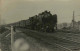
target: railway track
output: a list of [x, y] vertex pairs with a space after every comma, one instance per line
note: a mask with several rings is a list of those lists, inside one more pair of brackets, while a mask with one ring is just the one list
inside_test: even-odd
[[10, 32], [10, 30], [9, 30], [5, 31], [5, 32], [1, 34], [0, 38], [5, 38], [7, 34], [8, 35]]
[[24, 32], [22, 33], [25, 33], [27, 35], [39, 40], [46, 43], [50, 44], [52, 47], [55, 46], [58, 48], [56, 49], [62, 49], [62, 51], [76, 51], [77, 50], [78, 51], [80, 48], [79, 49], [80, 45], [79, 43], [74, 43], [76, 42], [69, 41], [62, 39], [58, 39], [55, 37], [50, 37], [46, 35], [38, 33], [39, 32], [36, 32], [28, 30], [20, 30]]
[[[80, 48], [80, 44], [72, 41], [70, 41], [63, 39], [53, 36], [47, 36], [50, 34], [46, 34], [34, 31], [26, 29], [17, 28], [17, 31], [20, 32], [20, 31], [27, 35], [27, 36], [31, 37], [35, 39], [39, 42], [45, 45], [45, 47], [51, 48], [55, 51], [79, 51], [80, 50], [79, 46]], [[6, 36], [4, 37], [6, 37], [10, 35], [10, 30], [6, 32], [5, 33]], [[6, 35], [6, 34], [7, 34], [8, 35]]]

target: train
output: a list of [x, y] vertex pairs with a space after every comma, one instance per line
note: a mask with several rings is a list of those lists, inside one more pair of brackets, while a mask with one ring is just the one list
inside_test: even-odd
[[[40, 13], [37, 15], [30, 17], [29, 18], [29, 19], [19, 21], [14, 23], [9, 24], [5, 25], [9, 27], [12, 26], [19, 28], [28, 29], [42, 32], [54, 32], [57, 28], [57, 14], [52, 15], [50, 12], [51, 11], [45, 11], [41, 13]], [[10, 36], [8, 37], [1, 38], [1, 43], [2, 51], [11, 51], [11, 44], [10, 46], [11, 42], [11, 38], [10, 40], [11, 37]], [[19, 35], [14, 35], [17, 36]]]
[[57, 14], [52, 15], [51, 12], [46, 10], [46, 11], [43, 12], [38, 14], [39, 15], [37, 15], [30, 17], [29, 18], [29, 19], [18, 21], [20, 22], [16, 22], [14, 23], [8, 24], [8, 26], [12, 26], [11, 25], [15, 27], [26, 28], [31, 30], [35, 30], [45, 32], [54, 32], [55, 30], [56, 28], [57, 30]]

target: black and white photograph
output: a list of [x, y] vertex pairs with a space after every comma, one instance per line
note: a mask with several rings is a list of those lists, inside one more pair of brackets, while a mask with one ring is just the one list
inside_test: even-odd
[[0, 0], [0, 51], [80, 51], [80, 0]]

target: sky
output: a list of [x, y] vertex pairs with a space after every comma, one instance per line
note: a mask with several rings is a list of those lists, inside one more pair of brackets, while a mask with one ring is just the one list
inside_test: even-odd
[[80, 20], [80, 0], [2, 0], [1, 3], [1, 16], [2, 20], [6, 21], [4, 22], [8, 24], [9, 23], [17, 22], [18, 21], [27, 19], [32, 16], [37, 15], [37, 14], [42, 12], [46, 10], [51, 11], [52, 14], [57, 14], [58, 18], [58, 23], [62, 23], [65, 22], [70, 23], [72, 20], [73, 15], [73, 11], [75, 11], [75, 20], [78, 21]]

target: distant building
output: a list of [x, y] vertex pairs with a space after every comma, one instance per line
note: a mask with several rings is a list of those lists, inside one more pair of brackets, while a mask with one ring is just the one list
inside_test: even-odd
[[69, 28], [70, 27], [70, 23], [62, 23], [57, 25], [58, 29]]
[[74, 24], [72, 21], [71, 25], [71, 29], [76, 30], [80, 30], [80, 21], [76, 22], [75, 20]]

